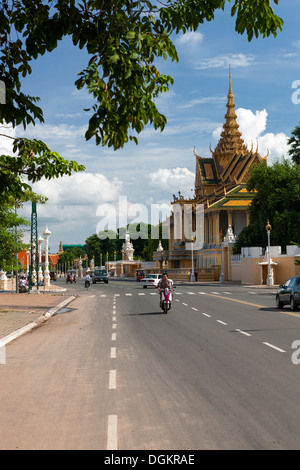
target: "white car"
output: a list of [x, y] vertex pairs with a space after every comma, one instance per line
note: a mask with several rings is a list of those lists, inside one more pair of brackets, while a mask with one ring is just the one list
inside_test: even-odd
[[[143, 287], [144, 288], [151, 287], [151, 286], [156, 288], [159, 282], [162, 277], [162, 274], [148, 274], [142, 279], [141, 279], [140, 283]], [[169, 281], [172, 286], [173, 282], [170, 278], [169, 280]]]

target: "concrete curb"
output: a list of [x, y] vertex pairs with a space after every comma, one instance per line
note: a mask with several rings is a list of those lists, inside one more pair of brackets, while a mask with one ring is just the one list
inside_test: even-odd
[[26, 333], [33, 330], [36, 327], [54, 315], [60, 310], [73, 301], [77, 296], [74, 295], [66, 299], [58, 305], [52, 308], [43, 315], [42, 315], [34, 322], [32, 322], [20, 328], [6, 336], [0, 339], [0, 347], [2, 347]]

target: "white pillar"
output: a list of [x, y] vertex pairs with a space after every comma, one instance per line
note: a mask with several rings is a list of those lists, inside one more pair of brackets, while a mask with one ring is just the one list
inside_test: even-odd
[[38, 282], [42, 281], [43, 279], [42, 269], [41, 258], [41, 246], [44, 240], [41, 236], [38, 238], [38, 261], [39, 265], [38, 276]]
[[46, 225], [46, 228], [43, 233], [43, 235], [45, 239], [45, 267], [44, 286], [46, 287], [50, 285], [50, 275], [49, 270], [48, 251], [48, 240], [51, 234], [51, 231], [47, 229], [49, 228]]

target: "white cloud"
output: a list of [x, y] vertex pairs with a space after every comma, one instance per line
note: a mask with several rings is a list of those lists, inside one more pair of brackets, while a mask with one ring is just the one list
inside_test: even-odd
[[12, 149], [13, 140], [16, 136], [16, 129], [9, 125], [2, 124], [4, 125], [0, 125], [0, 155], [13, 155], [13, 147]]
[[83, 137], [86, 130], [86, 126], [82, 126], [68, 125], [64, 123], [58, 125], [44, 124], [38, 124], [34, 126], [30, 126], [26, 129], [26, 133], [24, 133], [27, 138], [39, 138], [47, 143], [47, 139], [64, 140], [70, 142], [70, 139], [73, 139], [77, 137]]
[[203, 104], [211, 103], [216, 104], [222, 104], [226, 102], [226, 96], [212, 96], [210, 97], [206, 97], [190, 100], [179, 106], [179, 108], [183, 109], [187, 109]]
[[228, 68], [229, 64], [232, 68], [241, 67], [247, 67], [253, 64], [255, 60], [253, 55], [246, 55], [242, 53], [237, 54], [233, 54], [221, 55], [216, 57], [205, 59], [198, 61], [195, 65], [195, 70], [201, 70], [215, 68]]
[[184, 34], [181, 34], [177, 40], [176, 39], [176, 44], [179, 46], [185, 46], [192, 47], [192, 48], [199, 45], [203, 40], [204, 36], [203, 34], [199, 32], [192, 31]]
[[177, 193], [179, 189], [183, 195], [187, 198], [191, 197], [192, 195], [191, 189], [195, 188], [194, 187], [194, 182], [195, 174], [186, 168], [177, 167], [172, 169], [160, 168], [155, 172], [149, 174], [150, 180], [152, 184], [163, 189], [168, 189], [169, 192], [175, 192]]
[[287, 142], [288, 137], [282, 132], [277, 134], [272, 133], [268, 133], [260, 137], [258, 140], [259, 145], [258, 150], [261, 156], [264, 157], [269, 152], [268, 163], [272, 163], [277, 160], [283, 158], [281, 157], [290, 158], [288, 154], [289, 146]]
[[248, 109], [240, 108], [236, 110], [237, 117], [237, 121], [239, 125], [239, 129], [245, 142], [247, 146], [251, 148], [251, 143], [255, 144], [258, 139], [266, 129], [267, 125], [267, 118], [268, 114], [266, 110], [258, 111], [254, 113]]
[[[271, 133], [264, 133], [267, 128], [267, 120], [268, 114], [266, 110], [257, 111], [254, 113], [248, 109], [240, 108], [236, 110], [237, 120], [242, 137], [246, 145], [250, 150], [252, 145], [255, 151], [258, 145], [258, 151], [261, 157], [265, 157], [269, 152], [268, 163], [270, 164], [277, 160], [282, 158], [282, 156], [288, 158], [288, 151], [289, 147], [287, 143], [288, 137], [282, 132], [277, 134]], [[222, 131], [222, 127], [220, 126], [214, 130], [213, 135], [214, 141], [218, 140]]]
[[66, 176], [48, 181], [42, 180], [36, 183], [32, 186], [35, 191], [48, 197], [49, 201], [47, 204], [51, 205], [58, 204], [66, 206], [84, 206], [95, 205], [116, 200], [118, 197], [122, 188], [122, 182], [116, 178], [110, 180], [102, 174], [98, 173], [93, 174], [91, 173], [85, 172], [83, 173], [75, 173], [70, 176]]

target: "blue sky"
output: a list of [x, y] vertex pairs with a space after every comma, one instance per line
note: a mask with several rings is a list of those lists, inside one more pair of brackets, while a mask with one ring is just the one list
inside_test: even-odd
[[[197, 155], [210, 156], [209, 145], [216, 147], [219, 133], [224, 121], [228, 88], [228, 71], [231, 64], [232, 82], [238, 120], [245, 141], [250, 147], [252, 141], [263, 157], [269, 149], [269, 164], [287, 153], [287, 138], [300, 120], [300, 94], [296, 94], [300, 86], [300, 0], [282, 0], [275, 12], [284, 19], [283, 31], [277, 38], [255, 39], [249, 44], [245, 36], [240, 36], [234, 30], [234, 23], [228, 11], [217, 13], [215, 20], [202, 26], [195, 32], [174, 37], [179, 56], [179, 63], [159, 62], [158, 67], [162, 73], [171, 74], [175, 80], [170, 92], [158, 99], [159, 110], [166, 115], [168, 122], [164, 132], [160, 133], [148, 127], [139, 137], [139, 146], [129, 143], [124, 149], [116, 151], [98, 146], [93, 142], [85, 142], [84, 135], [88, 121], [88, 114], [82, 110], [90, 105], [90, 99], [85, 91], [78, 92], [74, 84], [79, 72], [84, 68], [87, 62], [85, 53], [74, 48], [69, 40], [63, 40], [57, 50], [44, 56], [32, 65], [32, 73], [23, 83], [23, 92], [42, 98], [40, 104], [44, 111], [45, 123], [28, 129], [25, 135], [42, 139], [54, 150], [67, 159], [75, 160], [85, 165], [85, 173], [47, 182], [39, 182], [33, 187], [36, 191], [47, 195], [49, 199], [46, 205], [38, 207], [38, 228], [40, 233], [47, 226], [51, 230], [50, 245], [51, 252], [57, 252], [60, 239], [66, 244], [84, 243], [85, 239], [96, 232], [97, 224], [101, 223], [104, 205], [115, 208], [118, 215], [120, 197], [127, 200], [129, 214], [134, 215], [138, 203], [144, 207], [142, 218], [151, 220], [151, 204], [158, 204], [168, 210], [173, 193], [182, 192], [185, 197], [193, 197], [195, 158], [193, 151], [195, 145]], [[30, 217], [30, 205], [26, 204], [23, 212]], [[17, 129], [17, 135], [24, 134], [23, 129]]]

